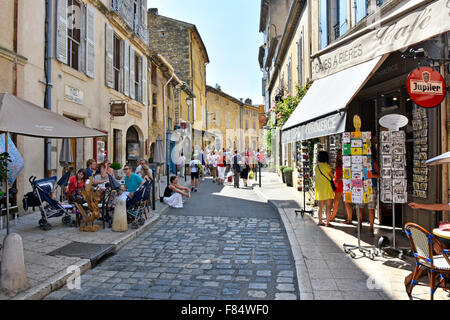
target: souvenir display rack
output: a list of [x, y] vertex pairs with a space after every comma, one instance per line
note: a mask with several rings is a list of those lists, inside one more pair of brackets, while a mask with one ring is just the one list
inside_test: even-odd
[[304, 206], [302, 210], [294, 210], [297, 216], [299, 212], [303, 218], [304, 213], [308, 213], [313, 214], [313, 210], [306, 210], [306, 193], [309, 192], [311, 179], [310, 178], [310, 143], [307, 141], [298, 141], [297, 144], [297, 158], [298, 180], [298, 191], [303, 191], [303, 202]]
[[413, 121], [412, 121], [414, 140], [414, 147], [413, 170], [413, 197], [422, 198], [426, 199], [428, 196], [428, 169], [426, 165], [426, 161], [428, 158], [428, 124], [429, 124], [427, 116], [426, 109], [418, 106], [414, 104], [413, 113]]

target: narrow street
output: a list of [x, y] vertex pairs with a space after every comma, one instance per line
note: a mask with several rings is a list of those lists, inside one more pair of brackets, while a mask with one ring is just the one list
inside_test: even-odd
[[253, 299], [298, 299], [299, 295], [292, 255], [285, 231], [277, 212], [260, 198], [251, 188], [234, 189], [232, 185], [219, 186], [210, 179], [200, 182], [200, 188], [185, 204], [185, 208], [168, 210], [154, 226], [120, 250], [116, 255], [107, 259], [81, 276], [81, 289], [70, 290], [65, 286], [49, 295], [45, 299], [180, 299], [195, 300], [236, 299], [240, 300]]

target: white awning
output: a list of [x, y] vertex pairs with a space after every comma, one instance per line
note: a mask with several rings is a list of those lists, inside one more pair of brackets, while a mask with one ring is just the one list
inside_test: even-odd
[[[347, 69], [324, 78], [315, 81], [311, 86], [308, 91], [283, 127], [283, 131], [300, 125], [306, 125], [310, 122], [330, 115], [346, 108], [348, 104], [364, 85], [374, 72], [375, 72], [385, 59], [380, 56], [374, 59], [356, 66]], [[333, 132], [327, 131], [327, 135], [341, 133], [342, 126], [337, 126], [340, 132]]]

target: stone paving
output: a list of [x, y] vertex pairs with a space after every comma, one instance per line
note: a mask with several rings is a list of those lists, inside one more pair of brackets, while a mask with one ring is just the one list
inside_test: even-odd
[[49, 295], [46, 299], [178, 299], [198, 300], [235, 299], [241, 300], [252, 299], [299, 299], [299, 294], [293, 257], [283, 225], [275, 211], [249, 188], [235, 189], [231, 186], [219, 187], [209, 180], [202, 182], [198, 193], [193, 193], [182, 210], [170, 210], [149, 230], [124, 247], [115, 255], [81, 276], [81, 289], [68, 290], [67, 286]]

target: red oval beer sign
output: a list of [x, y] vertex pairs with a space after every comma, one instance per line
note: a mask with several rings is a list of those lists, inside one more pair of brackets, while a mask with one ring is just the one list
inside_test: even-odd
[[446, 91], [445, 82], [441, 74], [429, 67], [422, 67], [417, 69], [416, 69], [409, 74], [407, 82], [407, 89], [410, 97], [417, 105], [428, 108], [437, 106], [441, 103], [445, 96]]

